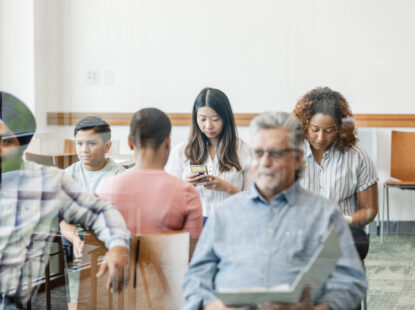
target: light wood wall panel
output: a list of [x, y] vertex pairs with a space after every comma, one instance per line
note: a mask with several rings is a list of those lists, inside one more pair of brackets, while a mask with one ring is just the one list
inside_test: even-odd
[[[133, 114], [134, 113], [101, 113], [93, 112], [89, 113], [69, 112], [49, 112], [47, 115], [47, 121], [48, 125], [74, 125], [81, 119], [86, 116], [94, 115], [98, 115], [107, 121], [111, 125], [128, 125]], [[357, 127], [415, 127], [415, 114], [355, 114], [354, 116]], [[191, 113], [167, 113], [172, 122], [173, 126], [187, 126], [191, 124]], [[251, 120], [258, 114], [252, 113], [235, 113], [235, 119], [237, 126], [248, 126]]]

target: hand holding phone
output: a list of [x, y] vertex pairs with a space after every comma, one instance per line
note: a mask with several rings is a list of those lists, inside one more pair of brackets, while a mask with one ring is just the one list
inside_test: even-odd
[[207, 175], [207, 170], [205, 166], [203, 165], [191, 165], [191, 172], [187, 177], [187, 181], [193, 184], [194, 185], [199, 185], [199, 184], [207, 181], [208, 179]]

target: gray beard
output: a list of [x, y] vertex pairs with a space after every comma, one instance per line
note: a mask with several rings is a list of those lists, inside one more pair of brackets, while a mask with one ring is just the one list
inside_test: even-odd
[[280, 186], [281, 181], [280, 179], [280, 175], [276, 173], [274, 173], [274, 176], [278, 177], [276, 181], [272, 183], [265, 184], [259, 180], [262, 178], [258, 177], [258, 172], [255, 179], [255, 182], [260, 189], [268, 190], [272, 190]]
[[260, 182], [256, 182], [257, 186], [261, 189], [268, 190], [272, 190], [278, 187], [279, 187], [280, 183], [281, 182], [276, 182], [272, 184], [263, 184]]

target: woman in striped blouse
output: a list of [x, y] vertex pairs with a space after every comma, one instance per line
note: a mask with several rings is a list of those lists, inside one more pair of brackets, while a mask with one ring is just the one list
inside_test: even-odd
[[340, 93], [326, 87], [313, 89], [305, 94], [298, 102], [295, 108], [294, 113], [303, 124], [305, 129], [306, 140], [305, 158], [306, 166], [301, 183], [305, 188], [318, 193], [327, 198], [337, 203], [347, 222], [353, 226], [363, 226], [369, 223], [375, 218], [378, 208], [378, 191], [377, 187], [378, 177], [373, 163], [366, 152], [357, 142], [356, 133], [348, 103]]

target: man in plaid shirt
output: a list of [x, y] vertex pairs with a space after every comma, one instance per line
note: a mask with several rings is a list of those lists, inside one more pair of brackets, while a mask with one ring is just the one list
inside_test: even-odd
[[[90, 193], [85, 192], [73, 179], [57, 168], [42, 166], [22, 160], [22, 156], [35, 131], [36, 125], [33, 115], [23, 102], [8, 93], [0, 92], [0, 167], [1, 171], [0, 196], [0, 309], [24, 309], [36, 290], [31, 288], [32, 280], [43, 276], [45, 265], [49, 258], [50, 242], [59, 229], [59, 223], [62, 219], [71, 224], [78, 224], [95, 232], [98, 238], [103, 241], [109, 250], [101, 266], [97, 276], [109, 271], [107, 284], [108, 288], [121, 289], [123, 285], [124, 266], [128, 265], [128, 251], [130, 235], [120, 214], [114, 206]], [[115, 278], [119, 285], [111, 287]]]

